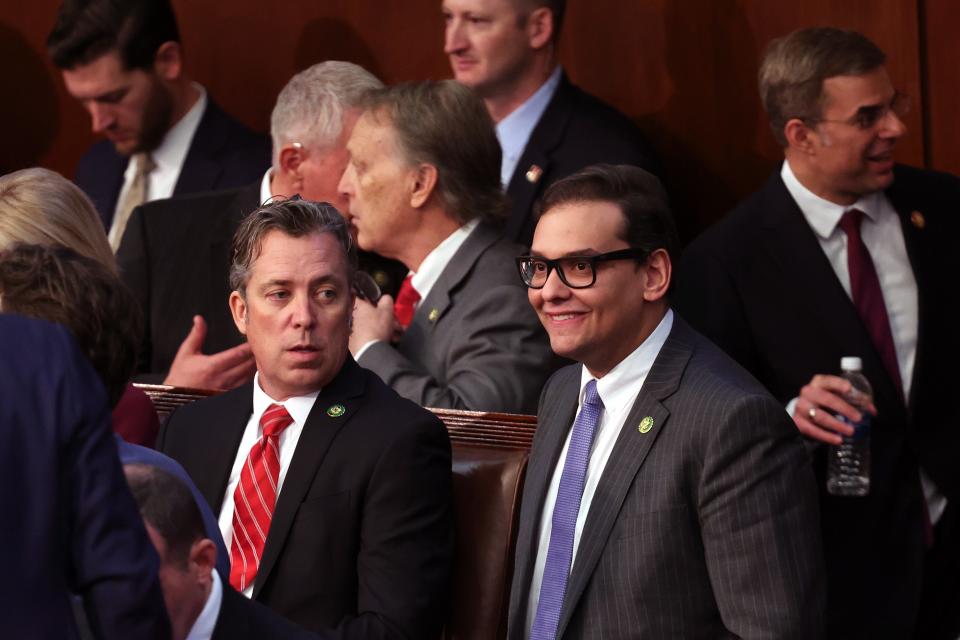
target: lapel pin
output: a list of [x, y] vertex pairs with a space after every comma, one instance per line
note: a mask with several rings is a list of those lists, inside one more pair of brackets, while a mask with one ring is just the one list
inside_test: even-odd
[[341, 404], [334, 404], [326, 410], [327, 415], [333, 418], [338, 418], [344, 415], [347, 409]]
[[923, 214], [919, 211], [913, 211], [910, 217], [911, 223], [918, 229], [922, 230], [925, 226], [925, 218]]
[[439, 315], [439, 310], [436, 308], [432, 308], [429, 313], [428, 315], [428, 319], [430, 322], [434, 322], [438, 319]]
[[645, 416], [641, 421], [638, 427], [638, 431], [643, 434], [647, 433], [653, 428], [654, 424], [654, 419], [650, 416]]
[[374, 280], [381, 288], [386, 287], [389, 282], [389, 277], [385, 271], [379, 270], [375, 270], [372, 275]]
[[543, 171], [538, 165], [534, 164], [527, 171], [525, 175], [527, 181], [533, 184], [537, 183], [542, 175]]

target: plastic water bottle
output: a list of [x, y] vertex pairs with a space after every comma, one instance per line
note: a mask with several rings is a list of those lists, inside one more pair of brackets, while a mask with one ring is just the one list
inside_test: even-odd
[[870, 484], [870, 465], [871, 461], [870, 440], [871, 414], [866, 410], [873, 397], [872, 389], [868, 381], [862, 373], [862, 360], [858, 357], [844, 357], [841, 361], [842, 376], [851, 383], [852, 388], [843, 398], [860, 412], [863, 418], [856, 423], [841, 415], [836, 415], [837, 419], [854, 427], [854, 435], [844, 437], [841, 445], [831, 446], [828, 456], [828, 470], [827, 489], [830, 494], [842, 496], [863, 496], [869, 494]]

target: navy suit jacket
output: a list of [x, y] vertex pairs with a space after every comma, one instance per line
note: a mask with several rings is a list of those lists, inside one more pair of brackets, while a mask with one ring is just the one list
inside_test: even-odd
[[78, 636], [69, 594], [78, 593], [83, 597], [88, 619], [98, 638], [170, 638], [170, 630], [157, 577], [159, 561], [125, 481], [110, 428], [110, 417], [106, 393], [97, 375], [65, 329], [48, 323], [0, 314], [0, 514], [0, 563], [4, 570], [0, 596], [0, 638], [70, 638]]
[[[174, 196], [241, 186], [260, 179], [270, 165], [271, 153], [270, 141], [267, 137], [253, 132], [227, 114], [208, 97], [207, 105], [191, 143], [173, 192]], [[105, 230], [110, 228], [129, 158], [118, 154], [110, 140], [103, 140], [93, 145], [81, 159], [76, 170], [75, 183], [90, 197], [102, 219]]]
[[[841, 356], [860, 356], [874, 391], [878, 413], [873, 422], [871, 488], [867, 498], [834, 497], [825, 492], [825, 447], [817, 447], [815, 461], [819, 487], [828, 578], [828, 631], [832, 637], [911, 637], [918, 613], [925, 548], [923, 537], [923, 500], [918, 467], [924, 468], [955, 508], [960, 500], [960, 468], [955, 462], [960, 449], [960, 412], [955, 401], [955, 369], [960, 353], [960, 335], [950, 306], [956, 298], [956, 275], [960, 273], [960, 256], [953, 245], [960, 232], [956, 208], [960, 200], [960, 180], [953, 176], [897, 165], [894, 184], [885, 192], [899, 216], [918, 291], [919, 313], [918, 339], [910, 397], [906, 403], [890, 378], [853, 303], [838, 280], [815, 235], [781, 179], [779, 167], [763, 188], [690, 245], [678, 270], [674, 303], [689, 321], [748, 369], [785, 405], [815, 374], [838, 373]], [[958, 544], [946, 534], [940, 542], [949, 545], [956, 560]]]
[[[656, 174], [659, 170], [655, 154], [634, 123], [622, 113], [572, 84], [563, 73], [555, 93], [531, 134], [507, 187], [507, 193], [512, 203], [512, 211], [505, 230], [505, 236], [529, 248], [536, 224], [533, 214], [534, 205], [550, 184], [583, 168], [599, 163], [636, 165]], [[539, 177], [532, 182], [527, 177], [528, 171], [535, 165], [541, 170]]]

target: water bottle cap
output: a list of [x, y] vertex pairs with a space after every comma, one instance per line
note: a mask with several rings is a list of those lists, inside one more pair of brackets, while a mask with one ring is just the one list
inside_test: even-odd
[[848, 356], [841, 359], [841, 369], [844, 371], [862, 371], [862, 361], [860, 357], [852, 357]]

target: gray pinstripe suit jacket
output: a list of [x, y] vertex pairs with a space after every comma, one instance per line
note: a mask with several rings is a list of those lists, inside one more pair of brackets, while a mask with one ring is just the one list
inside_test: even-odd
[[[814, 481], [802, 443], [782, 407], [743, 369], [675, 315], [673, 328], [627, 418], [593, 499], [567, 586], [557, 638], [792, 638], [807, 640], [822, 637], [825, 584]], [[522, 503], [508, 632], [510, 640], [525, 638], [527, 605], [545, 493], [577, 408], [580, 366], [562, 368], [549, 380], [541, 396], [538, 429], [533, 446]], [[644, 435], [636, 428], [645, 416], [653, 417], [654, 428]]]

